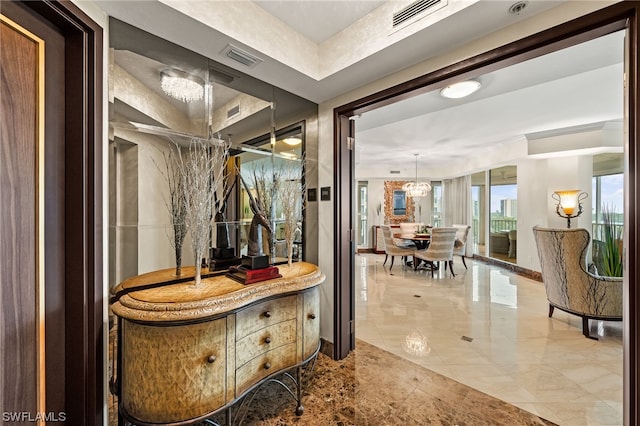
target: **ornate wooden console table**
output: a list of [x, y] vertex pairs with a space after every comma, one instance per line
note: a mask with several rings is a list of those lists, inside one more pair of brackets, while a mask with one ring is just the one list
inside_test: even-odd
[[290, 386], [277, 379], [297, 401], [296, 413], [302, 415], [301, 392], [304, 372], [309, 370], [317, 356], [319, 348], [319, 285], [325, 278], [317, 266], [300, 261], [290, 266], [278, 266], [283, 277], [250, 285], [243, 285], [222, 275], [205, 278], [197, 289], [191, 281], [156, 286], [169, 278], [172, 270], [152, 272], [121, 282], [116, 289], [112, 310], [118, 318], [118, 339], [117, 372], [113, 388], [119, 399], [119, 417], [135, 424], [188, 424], [201, 422], [226, 409], [226, 424], [241, 423], [244, 403], [251, 400], [261, 385], [283, 374]]

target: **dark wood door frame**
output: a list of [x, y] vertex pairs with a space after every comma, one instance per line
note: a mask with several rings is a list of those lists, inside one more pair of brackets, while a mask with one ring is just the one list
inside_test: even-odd
[[[102, 171], [103, 127], [102, 115], [103, 37], [102, 28], [70, 1], [3, 1], [3, 13], [13, 10], [28, 20], [35, 17], [53, 28], [64, 37], [64, 117], [55, 132], [61, 132], [61, 137], [54, 138], [47, 134], [53, 129], [45, 122], [45, 144], [59, 144], [54, 149], [60, 153], [61, 161], [49, 164], [45, 156], [45, 176], [59, 176], [63, 189], [45, 181], [45, 190], [49, 189], [57, 195], [45, 194], [45, 214], [63, 215], [60, 220], [65, 233], [50, 238], [45, 224], [45, 262], [48, 249], [62, 254], [60, 271], [50, 276], [45, 263], [45, 309], [48, 315], [45, 321], [45, 337], [47, 351], [52, 345], [63, 346], [61, 365], [45, 367], [47, 384], [46, 399], [62, 400], [67, 424], [105, 424], [104, 409], [106, 401], [104, 390], [104, 327], [103, 238]], [[64, 392], [64, 398], [51, 395], [57, 392]], [[64, 313], [52, 312], [48, 310], [58, 310], [64, 305]], [[51, 315], [57, 319], [46, 325]], [[45, 96], [45, 121], [48, 102]], [[55, 302], [55, 307], [47, 306]]]
[[355, 130], [352, 120], [346, 115], [334, 111], [334, 128], [335, 132], [334, 139], [337, 146], [334, 147], [334, 170], [337, 171], [334, 180], [335, 196], [334, 225], [334, 278], [335, 282], [334, 289], [334, 340], [333, 355], [335, 359], [342, 359], [355, 348], [354, 319], [354, 255], [355, 245], [353, 216], [355, 188], [353, 137]]
[[422, 76], [334, 109], [335, 232], [334, 239], [334, 323], [334, 356], [339, 359], [347, 355], [348, 342], [353, 342], [353, 331], [343, 323], [352, 324], [353, 318], [353, 267], [354, 252], [346, 249], [345, 241], [350, 241], [352, 227], [346, 225], [351, 219], [352, 211], [344, 208], [352, 203], [353, 195], [348, 180], [353, 176], [352, 163], [344, 161], [351, 155], [344, 141], [344, 134], [353, 135], [348, 118], [416, 95], [438, 89], [454, 80], [492, 71], [592, 39], [619, 30], [627, 30], [628, 40], [626, 89], [628, 121], [628, 145], [626, 149], [627, 171], [625, 209], [625, 254], [624, 301], [624, 424], [629, 425], [638, 424], [640, 417], [638, 410], [639, 380], [638, 353], [640, 325], [640, 293], [635, 286], [639, 282], [638, 269], [640, 263], [639, 236], [640, 210], [638, 204], [640, 200], [640, 153], [638, 149], [638, 139], [640, 84], [638, 73], [639, 23], [640, 1], [624, 1], [552, 28]]

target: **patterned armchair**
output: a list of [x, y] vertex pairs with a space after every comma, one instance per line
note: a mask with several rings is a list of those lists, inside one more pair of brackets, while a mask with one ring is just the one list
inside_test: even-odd
[[469, 231], [471, 227], [470, 225], [453, 224], [452, 227], [457, 229], [456, 233], [456, 237], [454, 245], [454, 250], [452, 254], [461, 256], [462, 262], [466, 270], [467, 266], [465, 261], [466, 251], [466, 244], [468, 236]]
[[431, 265], [431, 276], [434, 276], [435, 262], [444, 261], [445, 272], [448, 264], [450, 268], [452, 276], [456, 277], [453, 268], [453, 257], [454, 245], [456, 237], [457, 228], [449, 227], [432, 228], [431, 240], [427, 249], [414, 251], [414, 269], [417, 269], [417, 259], [423, 260]]
[[395, 256], [401, 256], [405, 263], [408, 256], [413, 256], [415, 246], [411, 247], [401, 247], [395, 244], [390, 227], [386, 225], [381, 227], [383, 232], [384, 240], [385, 259], [383, 263], [383, 267], [385, 265], [389, 255], [391, 258], [390, 272], [393, 266]]
[[581, 317], [584, 337], [598, 339], [589, 334], [589, 319], [610, 320], [622, 320], [623, 304], [623, 291], [622, 278], [614, 277], [602, 277], [589, 273], [586, 269], [586, 255], [590, 240], [590, 235], [586, 229], [550, 229], [536, 226], [533, 230], [541, 266], [542, 276], [549, 304], [549, 317], [553, 315], [554, 307]]

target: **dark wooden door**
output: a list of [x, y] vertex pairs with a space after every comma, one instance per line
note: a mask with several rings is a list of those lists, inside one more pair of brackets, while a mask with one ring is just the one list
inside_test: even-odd
[[26, 2], [2, 1], [0, 45], [0, 263], [2, 274], [0, 281], [0, 407], [2, 424], [21, 424], [35, 420], [73, 424], [102, 424], [104, 411], [103, 374], [103, 299], [101, 233], [101, 64], [102, 30], [70, 2]]
[[45, 246], [39, 223], [44, 213], [40, 208], [42, 197], [39, 178], [45, 172], [39, 161], [43, 138], [44, 126], [40, 119], [44, 96], [39, 70], [44, 64], [44, 41], [35, 36], [22, 27], [3, 17], [0, 30], [0, 92], [2, 96], [0, 115], [2, 130], [0, 145], [0, 202], [2, 208], [2, 219], [0, 223], [0, 257], [2, 276], [0, 322], [4, 325], [0, 331], [0, 351], [3, 355], [0, 375], [2, 384], [1, 401], [3, 413], [37, 412], [42, 411], [43, 403], [39, 398], [40, 390], [44, 389], [44, 377], [39, 367], [44, 358], [44, 333], [40, 326], [44, 324], [44, 311], [39, 303], [44, 297], [43, 268], [38, 265]]

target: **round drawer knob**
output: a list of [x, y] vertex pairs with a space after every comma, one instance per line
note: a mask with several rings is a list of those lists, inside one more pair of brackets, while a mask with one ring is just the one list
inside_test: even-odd
[[271, 339], [270, 337], [266, 337], [264, 340], [264, 341], [266, 344], [270, 344], [272, 340]]
[[264, 369], [267, 370], [271, 368], [271, 364], [268, 362], [264, 364]]
[[316, 315], [313, 313], [312, 313], [308, 315], [309, 319], [316, 319]]
[[270, 318], [272, 314], [271, 313], [270, 311], [266, 311], [264, 314], [264, 315], [266, 318]]
[[207, 358], [207, 362], [210, 363], [212, 363], [216, 361], [216, 359], [217, 359], [215, 355], [211, 355]]

